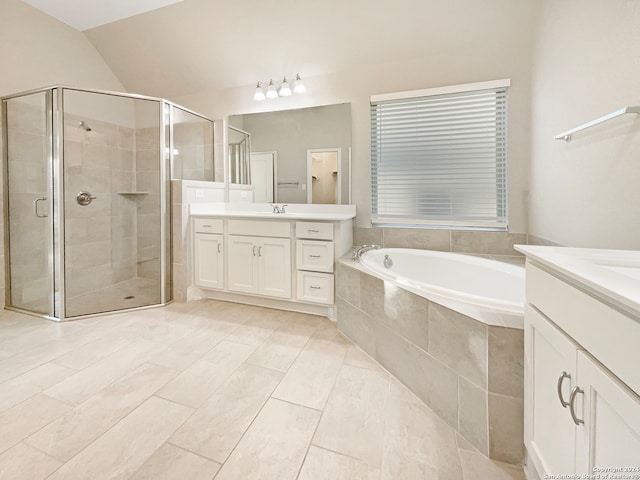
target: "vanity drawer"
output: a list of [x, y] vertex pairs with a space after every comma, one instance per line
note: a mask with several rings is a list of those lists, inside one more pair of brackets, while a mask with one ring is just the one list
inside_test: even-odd
[[270, 221], [248, 220], [228, 220], [228, 234], [249, 236], [274, 237], [290, 238], [291, 232], [291, 224], [287, 221]]
[[334, 278], [333, 274], [297, 271], [297, 299], [302, 301], [332, 305], [334, 302]]
[[223, 219], [199, 218], [194, 218], [194, 232], [199, 233], [206, 233], [223, 234]]
[[334, 266], [334, 243], [325, 241], [301, 240], [297, 240], [296, 245], [296, 268], [299, 270], [308, 270], [320, 272], [333, 272]]
[[303, 238], [325, 240], [333, 240], [333, 223], [308, 222], [296, 222], [296, 238]]

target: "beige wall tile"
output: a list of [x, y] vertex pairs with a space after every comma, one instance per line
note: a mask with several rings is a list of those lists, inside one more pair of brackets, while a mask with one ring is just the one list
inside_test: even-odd
[[336, 279], [336, 295], [348, 302], [355, 307], [360, 308], [360, 271], [345, 265], [343, 263], [337, 262], [335, 275]]
[[274, 399], [270, 399], [255, 420], [216, 477], [216, 480], [236, 480], [242, 478], [277, 478], [283, 480], [294, 480], [297, 475], [320, 417], [320, 412], [315, 410]]
[[489, 393], [489, 400], [490, 458], [512, 464], [517, 464], [521, 462], [524, 455], [523, 408], [523, 400]]
[[497, 232], [465, 231], [451, 231], [451, 252], [471, 253], [503, 255], [518, 255], [519, 253], [512, 248], [514, 244], [526, 244], [526, 235], [519, 233]]
[[475, 447], [479, 451], [486, 455], [489, 453], [488, 408], [488, 404], [487, 392], [461, 377], [459, 379], [459, 424], [458, 429], [459, 433]]
[[374, 357], [376, 351], [374, 330], [376, 321], [363, 312], [338, 296], [336, 305], [337, 325], [340, 331], [371, 356]]
[[354, 227], [354, 244], [359, 246], [360, 245], [383, 245], [383, 229], [379, 228], [368, 228]]
[[490, 392], [514, 397], [523, 398], [524, 384], [524, 334], [523, 330], [489, 326], [488, 331], [488, 366], [489, 370], [488, 381], [488, 388]]
[[458, 376], [454, 371], [436, 359], [386, 328], [383, 327], [376, 329], [376, 360], [382, 364], [392, 374], [404, 384], [449, 424], [456, 429], [458, 424]]
[[407, 248], [424, 249], [442, 251], [450, 251], [450, 230], [413, 228], [383, 228], [383, 246], [386, 248]]
[[429, 311], [429, 325], [430, 333], [428, 349], [430, 354], [450, 367], [459, 374], [481, 387], [486, 389], [487, 385], [487, 326], [477, 321], [434, 303], [431, 303]]

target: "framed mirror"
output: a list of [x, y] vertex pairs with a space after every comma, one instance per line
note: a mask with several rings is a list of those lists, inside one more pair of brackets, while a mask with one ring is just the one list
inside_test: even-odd
[[[229, 172], [249, 171], [245, 177], [230, 175], [230, 183], [254, 184], [254, 202], [303, 203], [350, 203], [351, 167], [351, 104], [331, 105], [273, 112], [229, 116]], [[242, 134], [246, 134], [249, 147], [249, 164], [240, 168], [240, 156], [234, 153], [239, 150], [238, 144]]]

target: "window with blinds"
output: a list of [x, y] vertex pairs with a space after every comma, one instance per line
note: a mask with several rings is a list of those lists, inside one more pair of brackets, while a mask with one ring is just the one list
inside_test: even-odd
[[507, 226], [507, 94], [508, 80], [497, 81], [371, 97], [371, 157], [372, 223], [449, 228], [469, 228], [505, 230]]

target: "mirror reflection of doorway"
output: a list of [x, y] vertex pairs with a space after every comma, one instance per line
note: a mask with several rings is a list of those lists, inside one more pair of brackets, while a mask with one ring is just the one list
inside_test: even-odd
[[326, 148], [324, 149], [313, 149], [307, 150], [307, 167], [308, 203], [319, 204], [339, 204], [341, 201], [341, 192], [339, 179], [341, 164], [341, 148]]
[[274, 196], [274, 172], [276, 164], [276, 152], [252, 152], [250, 155], [251, 184], [254, 188], [254, 203], [272, 203], [278, 200]]

